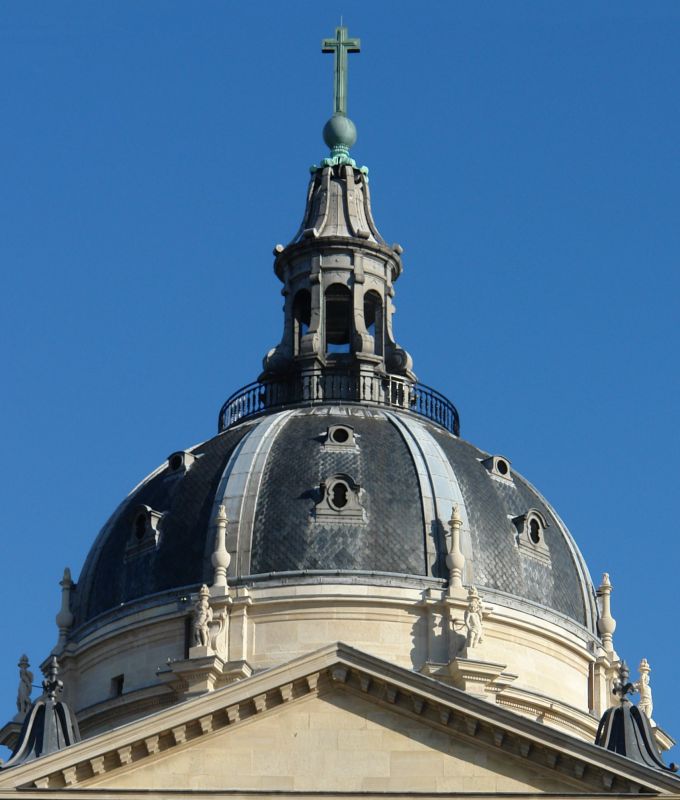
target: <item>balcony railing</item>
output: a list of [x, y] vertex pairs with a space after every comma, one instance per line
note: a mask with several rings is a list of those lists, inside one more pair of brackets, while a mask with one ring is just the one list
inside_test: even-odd
[[318, 375], [294, 377], [280, 380], [252, 383], [240, 389], [229, 397], [220, 410], [218, 428], [220, 432], [248, 418], [270, 410], [286, 406], [307, 406], [334, 401], [357, 402], [371, 405], [386, 406], [416, 413], [436, 423], [457, 436], [460, 432], [460, 423], [457, 409], [448, 399], [430, 387], [394, 376], [363, 375], [359, 376], [332, 372], [325, 372]]

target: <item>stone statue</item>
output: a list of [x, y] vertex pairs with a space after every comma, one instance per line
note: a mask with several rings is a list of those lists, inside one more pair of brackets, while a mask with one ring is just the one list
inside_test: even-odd
[[193, 626], [193, 646], [210, 647], [210, 623], [213, 619], [213, 612], [208, 600], [209, 596], [209, 591], [207, 585], [203, 584], [199, 592], [199, 597], [194, 607]]
[[22, 655], [18, 664], [20, 675], [20, 679], [17, 697], [17, 707], [19, 715], [23, 716], [27, 713], [31, 706], [31, 697], [34, 674], [30, 671], [28, 656]]
[[640, 676], [639, 680], [635, 685], [640, 697], [638, 704], [639, 709], [650, 721], [652, 718], [653, 704], [649, 676], [651, 669], [647, 660], [643, 658], [639, 666], [639, 672]]
[[467, 647], [472, 648], [483, 642], [483, 624], [482, 620], [483, 610], [482, 604], [477, 591], [475, 587], [470, 587], [468, 594], [468, 605], [464, 615], [464, 623], [467, 629]]

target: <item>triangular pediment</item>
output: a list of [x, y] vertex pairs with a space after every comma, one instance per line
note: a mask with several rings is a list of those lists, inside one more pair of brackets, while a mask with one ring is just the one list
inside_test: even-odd
[[162, 797], [164, 790], [287, 792], [312, 791], [341, 793], [374, 792], [581, 794], [642, 792], [672, 794], [680, 791], [680, 780], [648, 768], [421, 675], [339, 644], [85, 741], [50, 756], [0, 774], [0, 788], [23, 787], [22, 796], [31, 797], [31, 788], [61, 789], [65, 796], [117, 796], [118, 790], [126, 796]]

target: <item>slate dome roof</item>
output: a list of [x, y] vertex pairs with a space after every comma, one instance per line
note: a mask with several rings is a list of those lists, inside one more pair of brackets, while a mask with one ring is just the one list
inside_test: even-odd
[[461, 549], [465, 557], [464, 585], [475, 585], [492, 603], [520, 609], [595, 634], [597, 614], [592, 583], [583, 560], [566, 527], [543, 497], [504, 460], [482, 451], [460, 438], [458, 411], [445, 397], [417, 382], [410, 354], [394, 339], [394, 284], [403, 272], [400, 244], [387, 245], [374, 223], [366, 168], [357, 168], [344, 147], [312, 169], [302, 223], [291, 243], [274, 248], [274, 273], [284, 286], [284, 321], [281, 342], [267, 353], [259, 380], [231, 396], [221, 409], [218, 435], [188, 452], [176, 453], [132, 491], [102, 529], [87, 558], [72, 600], [76, 627], [114, 610], [125, 615], [129, 605], [181, 597], [212, 580], [213, 520], [223, 504], [229, 521], [225, 543], [231, 555], [228, 577], [231, 585], [289, 581], [376, 583], [441, 589], [447, 585], [448, 522], [455, 504], [462, 517]]
[[[87, 558], [74, 594], [76, 627], [103, 613], [157, 594], [181, 594], [213, 578], [210, 557], [214, 544], [213, 519], [219, 505], [225, 505], [228, 517], [227, 546], [231, 554], [230, 583], [294, 580], [410, 583], [423, 586], [446, 585], [446, 537], [453, 504], [458, 504], [463, 520], [461, 546], [466, 559], [464, 580], [504, 605], [517, 606], [595, 631], [596, 612], [592, 584], [582, 556], [554, 510], [524, 478], [509, 468], [505, 476], [494, 471], [494, 458], [435, 424], [405, 411], [346, 403], [279, 410], [235, 425], [187, 453], [176, 453], [133, 490], [103, 527]], [[542, 521], [541, 540], [534, 553], [524, 525], [529, 511]], [[340, 427], [345, 432], [336, 437], [331, 434]]]

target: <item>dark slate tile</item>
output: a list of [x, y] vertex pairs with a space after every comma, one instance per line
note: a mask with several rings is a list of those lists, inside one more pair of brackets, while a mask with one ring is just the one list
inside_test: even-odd
[[[382, 415], [345, 416], [309, 413], [291, 417], [274, 442], [266, 464], [256, 511], [250, 573], [322, 569], [371, 570], [425, 575], [426, 571], [423, 513], [417, 474], [407, 446], [398, 430]], [[312, 513], [319, 498], [319, 483], [337, 473], [345, 473], [363, 488], [362, 503], [366, 513], [366, 524], [316, 522]], [[321, 435], [332, 424], [350, 424], [358, 437], [358, 451], [329, 452], [323, 448]]]

